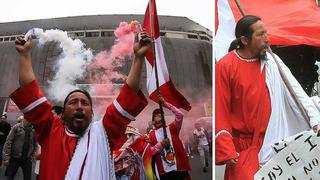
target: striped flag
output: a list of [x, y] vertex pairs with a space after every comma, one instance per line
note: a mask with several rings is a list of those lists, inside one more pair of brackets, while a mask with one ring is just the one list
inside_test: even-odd
[[177, 107], [178, 108], [182, 108], [188, 111], [191, 109], [190, 103], [186, 99], [175, 87], [173, 83], [170, 78], [165, 59], [160, 37], [160, 31], [157, 13], [155, 0], [151, 0], [151, 12], [150, 14], [149, 4], [145, 14], [143, 26], [149, 34], [154, 36], [155, 42], [155, 53], [156, 57], [154, 57], [153, 48], [150, 49], [146, 57], [147, 79], [147, 89], [150, 97], [153, 101], [158, 102], [157, 96], [156, 85], [156, 81], [154, 63], [154, 58], [156, 58], [160, 92], [164, 100]]

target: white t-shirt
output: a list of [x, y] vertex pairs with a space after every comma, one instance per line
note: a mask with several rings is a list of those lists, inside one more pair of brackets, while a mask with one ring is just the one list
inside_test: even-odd
[[39, 174], [40, 160], [36, 160], [34, 172], [35, 172], [35, 174], [39, 175]]
[[206, 136], [205, 131], [202, 127], [200, 131], [199, 132], [196, 128], [193, 133], [198, 139], [199, 141], [199, 143], [198, 145], [208, 145], [208, 142]]

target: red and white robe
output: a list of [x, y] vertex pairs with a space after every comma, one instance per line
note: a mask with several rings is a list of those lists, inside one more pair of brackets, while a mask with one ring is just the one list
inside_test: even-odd
[[[42, 148], [40, 172], [40, 180], [61, 180], [65, 178], [69, 166], [74, 154], [76, 148], [77, 142], [79, 138], [74, 134], [66, 129], [62, 120], [58, 117], [53, 115], [51, 111], [51, 106], [40, 89], [37, 82], [35, 80], [19, 88], [9, 96], [21, 110], [27, 119], [31, 122], [35, 129], [36, 137]], [[105, 130], [109, 146], [105, 148], [106, 152], [110, 148], [109, 157], [111, 158], [110, 152], [121, 147], [121, 146], [127, 139], [124, 133], [128, 123], [134, 119], [144, 108], [147, 104], [147, 100], [141, 91], [137, 93], [126, 84], [125, 84], [115, 101], [107, 107], [103, 118], [101, 124]], [[85, 162], [77, 162], [79, 163], [85, 166]], [[89, 154], [97, 152], [91, 152], [88, 148]]]
[[[250, 164], [246, 169], [250, 175], [249, 179], [253, 179], [253, 176], [260, 166], [272, 157], [270, 145], [284, 138], [307, 129], [309, 125], [303, 120], [299, 111], [281, 78], [277, 66], [269, 53], [267, 62], [258, 60], [249, 62], [238, 55], [235, 50], [225, 56], [216, 64], [215, 95], [216, 122], [215, 126], [216, 138], [216, 152], [216, 164], [222, 164], [228, 160], [238, 158], [244, 159], [243, 163]], [[312, 126], [320, 122], [316, 119], [319, 115], [310, 99], [305, 93], [299, 84], [288, 69], [278, 57], [278, 60], [283, 68], [295, 92], [298, 96], [307, 111], [310, 118], [310, 123]], [[241, 177], [236, 165], [227, 165], [225, 175], [225, 179], [239, 180], [244, 179], [248, 179], [248, 177]], [[252, 146], [254, 128], [258, 128], [259, 135], [258, 138], [257, 152], [251, 151], [240, 158], [239, 154]]]

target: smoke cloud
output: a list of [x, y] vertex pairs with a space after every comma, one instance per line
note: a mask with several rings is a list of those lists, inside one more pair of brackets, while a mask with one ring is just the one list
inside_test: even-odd
[[49, 81], [49, 88], [48, 90], [49, 98], [62, 103], [64, 99], [69, 92], [73, 90], [78, 88], [76, 85], [76, 79], [84, 79], [84, 73], [87, 65], [91, 63], [93, 55], [91, 50], [84, 47], [85, 45], [78, 39], [74, 40], [67, 36], [67, 32], [56, 29], [57, 30], [49, 30], [45, 31], [41, 29], [35, 28], [34, 31], [34, 35], [39, 38], [39, 44], [42, 45], [48, 42], [52, 41], [57, 42], [62, 50], [62, 52], [59, 58], [56, 70], [57, 70], [53, 80]]
[[96, 73], [92, 75], [91, 82], [98, 83], [111, 84], [111, 80], [116, 79], [125, 79], [126, 76], [114, 70], [123, 66], [124, 59], [127, 57], [132, 57], [133, 53], [134, 35], [135, 37], [136, 27], [133, 23], [129, 24], [126, 22], [121, 22], [119, 26], [114, 33], [116, 38], [115, 43], [111, 48], [110, 52], [104, 51], [97, 54], [93, 63], [89, 67], [90, 72], [102, 72], [100, 73]]
[[134, 35], [137, 29], [134, 23], [129, 24], [125, 22], [121, 22], [119, 26], [115, 31], [115, 35], [116, 39], [114, 44], [109, 52], [105, 51], [100, 52], [94, 57], [92, 50], [85, 48], [85, 44], [78, 39], [73, 39], [67, 36], [67, 32], [56, 29], [54, 30], [43, 30], [38, 28], [34, 28], [33, 35], [39, 38], [39, 42], [40, 46], [52, 41], [57, 42], [62, 50], [62, 52], [57, 61], [56, 70], [55, 68], [56, 73], [51, 81], [49, 81], [49, 87], [48, 92], [49, 98], [56, 102], [63, 102], [68, 93], [73, 90], [79, 88], [76, 84], [76, 80], [81, 80], [87, 77], [89, 75], [85, 72], [93, 72], [89, 77], [89, 84], [107, 84], [107, 86], [103, 86], [95, 85], [89, 88], [89, 91], [96, 95], [95, 91], [102, 91], [113, 94], [112, 86], [108, 86], [112, 84], [112, 80], [117, 79], [123, 80], [127, 77], [114, 69], [123, 66], [124, 58], [131, 57], [133, 53]]
[[95, 97], [95, 109], [94, 107], [95, 115], [94, 120], [100, 119], [104, 113], [107, 105], [109, 105], [119, 92], [121, 85], [112, 83], [112, 80], [118, 80], [125, 81], [126, 75], [122, 74], [117, 70], [124, 65], [125, 58], [132, 58], [135, 33], [137, 29], [134, 23], [121, 22], [119, 26], [114, 33], [116, 38], [115, 43], [111, 48], [110, 51], [104, 51], [100, 52], [94, 57], [94, 61], [88, 66], [88, 71], [92, 72], [89, 79], [90, 83], [93, 83], [92, 95]]

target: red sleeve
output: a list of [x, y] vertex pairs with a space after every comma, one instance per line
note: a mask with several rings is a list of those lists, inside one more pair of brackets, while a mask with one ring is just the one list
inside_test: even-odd
[[216, 157], [215, 158], [216, 164], [222, 164], [224, 161], [238, 157], [235, 147], [233, 143], [232, 132], [232, 128], [230, 123], [231, 103], [231, 89], [230, 82], [231, 84], [230, 76], [229, 72], [230, 68], [226, 62], [221, 60], [215, 65], [215, 132], [216, 136], [215, 143], [215, 153]]
[[133, 151], [137, 153], [141, 156], [142, 156], [144, 150], [147, 145], [146, 138], [146, 136], [144, 135], [142, 136], [137, 139], [132, 143], [129, 146]]
[[[149, 144], [147, 139], [149, 138], [145, 135], [142, 136], [137, 139], [131, 144], [129, 145], [129, 149], [130, 148], [135, 152], [136, 152], [141, 156], [142, 156], [144, 151], [148, 144]], [[152, 155], [154, 155], [162, 150], [163, 147], [162, 146], [161, 142], [158, 142], [155, 146], [151, 146], [151, 143], [149, 147], [151, 151]]]
[[19, 108], [23, 112], [26, 119], [35, 127], [36, 137], [39, 143], [42, 144], [48, 136], [52, 125], [53, 119], [53, 115], [51, 112], [51, 106], [40, 89], [38, 84], [36, 80], [35, 80], [19, 88], [10, 95], [10, 97], [13, 101]]
[[125, 83], [121, 91], [116, 100], [112, 104], [107, 107], [106, 113], [103, 119], [103, 123], [107, 133], [110, 145], [111, 151], [116, 150], [120, 148], [127, 139], [126, 135], [124, 133], [126, 129], [127, 125], [130, 121], [135, 120], [135, 118], [144, 108], [147, 104], [147, 100], [141, 91], [137, 93], [132, 89]]

